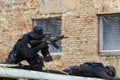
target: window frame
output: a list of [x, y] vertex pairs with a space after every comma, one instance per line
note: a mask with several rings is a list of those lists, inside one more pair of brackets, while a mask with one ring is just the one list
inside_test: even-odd
[[113, 52], [117, 53], [115, 52], [120, 52], [120, 50], [104, 50], [103, 47], [104, 46], [103, 43], [103, 33], [104, 35], [103, 30], [103, 25], [101, 25], [102, 23], [101, 19], [102, 21], [101, 16], [105, 16], [116, 15], [120, 15], [119, 13], [113, 13], [111, 14], [97, 14], [99, 20], [98, 24], [99, 28], [99, 51], [105, 53], [103, 52], [108, 52], [108, 53]]
[[[40, 18], [41, 19], [37, 18], [37, 19], [34, 18], [34, 19], [32, 19], [33, 24], [35, 26], [35, 20], [42, 20], [43, 19], [43, 20], [48, 20], [48, 19], [60, 19], [61, 20], [61, 25], [60, 28], [61, 28], [62, 25], [62, 20], [61, 17], [52, 17], [52, 18], [51, 17], [50, 18], [42, 18], [42, 19]], [[62, 51], [62, 42], [60, 40], [61, 44], [60, 43], [61, 51], [60, 52], [50, 52], [52, 55], [59, 55], [59, 54], [62, 54], [64, 52]], [[59, 31], [62, 32], [62, 31]], [[61, 33], [60, 33], [61, 36]], [[61, 30], [61, 29], [60, 29]]]

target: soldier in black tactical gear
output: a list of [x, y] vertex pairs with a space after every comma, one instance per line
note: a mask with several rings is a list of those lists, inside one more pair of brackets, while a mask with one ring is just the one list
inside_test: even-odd
[[70, 75], [79, 76], [88, 77], [92, 77], [101, 78], [107, 80], [120, 80], [120, 78], [115, 78], [116, 74], [116, 71], [114, 67], [112, 66], [103, 66], [103, 64], [102, 63], [92, 62], [87, 62], [83, 64], [80, 64], [80, 66], [76, 66], [75, 64], [75, 66], [71, 66], [68, 68], [63, 70], [63, 71], [68, 73]]
[[41, 50], [41, 52], [43, 56], [45, 61], [52, 61], [52, 57], [50, 55], [48, 48], [48, 44], [45, 42], [41, 42], [41, 43], [37, 45], [32, 47], [32, 46], [29, 45], [29, 41], [34, 40], [39, 40], [43, 38], [44, 37], [43, 30], [41, 27], [37, 26], [35, 26], [32, 31], [25, 34], [24, 34], [22, 38], [18, 40], [16, 44], [15, 44], [13, 48], [10, 52], [6, 61], [4, 62], [7, 64], [15, 64], [19, 63], [23, 60], [25, 60], [30, 64], [30, 68], [33, 70], [41, 71], [43, 70], [42, 67], [44, 66], [42, 57], [38, 54], [37, 54], [39, 50], [40, 52]]

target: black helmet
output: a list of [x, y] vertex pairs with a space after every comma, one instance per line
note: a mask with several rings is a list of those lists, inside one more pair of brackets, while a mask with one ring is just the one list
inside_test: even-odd
[[42, 39], [43, 37], [43, 29], [40, 27], [39, 26], [35, 26], [31, 32], [30, 31], [30, 36], [34, 39]]
[[38, 26], [34, 26], [33, 31], [35, 32], [39, 31], [43, 32], [43, 29], [42, 28]]
[[116, 73], [116, 71], [114, 67], [115, 66], [105, 66], [106, 71], [108, 75], [115, 77]]

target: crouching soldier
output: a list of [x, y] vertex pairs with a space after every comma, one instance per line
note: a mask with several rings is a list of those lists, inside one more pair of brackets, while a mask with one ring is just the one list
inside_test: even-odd
[[18, 40], [16, 44], [15, 44], [13, 48], [10, 52], [6, 61], [4, 62], [7, 64], [15, 64], [19, 63], [23, 60], [25, 60], [30, 64], [30, 68], [33, 70], [41, 71], [43, 70], [42, 67], [44, 66], [42, 57], [41, 56], [37, 54], [39, 50], [40, 51], [41, 51], [42, 54], [46, 61], [52, 61], [52, 57], [51, 57], [49, 52], [48, 49], [49, 48], [47, 43], [45, 42], [41, 42], [41, 43], [37, 45], [32, 47], [29, 45], [28, 46], [29, 41], [34, 40], [40, 40], [44, 37], [43, 30], [41, 27], [37, 26], [35, 26], [32, 31], [25, 34], [24, 34], [22, 38]]
[[68, 68], [63, 70], [63, 71], [68, 73], [70, 75], [79, 76], [88, 77], [92, 77], [101, 78], [107, 80], [120, 80], [120, 78], [115, 78], [116, 74], [116, 71], [114, 67], [112, 66], [103, 66], [103, 64], [102, 63], [92, 62], [87, 62], [83, 64], [80, 64], [80, 66], [71, 66]]

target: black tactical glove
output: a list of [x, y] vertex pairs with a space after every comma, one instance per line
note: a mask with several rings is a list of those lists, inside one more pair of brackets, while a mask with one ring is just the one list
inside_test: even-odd
[[45, 62], [48, 62], [53, 61], [52, 56], [50, 55], [46, 55], [48, 56], [44, 57]]

